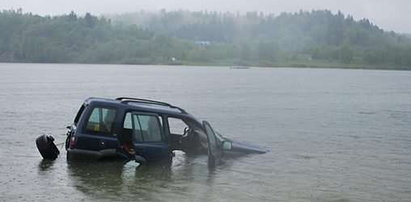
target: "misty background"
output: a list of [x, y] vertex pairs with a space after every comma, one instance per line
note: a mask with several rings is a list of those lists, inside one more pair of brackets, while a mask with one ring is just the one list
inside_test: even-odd
[[176, 1], [102, 1], [25, 1], [21, 0], [1, 4], [4, 9], [0, 11], [0, 62], [122, 64], [236, 66], [287, 67], [363, 68], [372, 69], [411, 69], [411, 36], [408, 24], [410, 3], [406, 1], [321, 1], [317, 0], [280, 2], [263, 0], [257, 1], [196, 1], [192, 0]]
[[389, 31], [394, 31], [400, 33], [411, 33], [411, 24], [409, 20], [411, 17], [411, 1], [407, 0], [303, 0], [290, 0], [286, 1], [278, 0], [255, 0], [253, 1], [245, 0], [166, 0], [146, 1], [124, 0], [101, 0], [97, 1], [91, 0], [73, 0], [69, 1], [61, 0], [0, 0], [0, 9], [15, 9], [22, 8], [24, 12], [31, 12], [35, 14], [46, 15], [57, 15], [66, 14], [72, 11], [83, 15], [88, 12], [96, 15], [107, 14], [116, 14], [128, 12], [134, 12], [142, 10], [155, 11], [163, 9], [172, 10], [176, 10], [180, 9], [194, 11], [219, 11], [244, 12], [253, 11], [279, 14], [282, 12], [297, 12], [301, 9], [306, 11], [327, 9], [335, 13], [341, 11], [342, 13], [352, 15], [356, 20], [366, 18], [383, 29]]

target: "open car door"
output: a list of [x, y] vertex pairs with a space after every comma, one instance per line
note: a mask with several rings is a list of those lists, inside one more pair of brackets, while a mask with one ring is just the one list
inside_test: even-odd
[[207, 121], [203, 121], [203, 126], [205, 130], [207, 136], [208, 144], [208, 163], [209, 167], [214, 167], [216, 163], [220, 162], [223, 154], [221, 146], [221, 140], [218, 139], [216, 134], [211, 126]]

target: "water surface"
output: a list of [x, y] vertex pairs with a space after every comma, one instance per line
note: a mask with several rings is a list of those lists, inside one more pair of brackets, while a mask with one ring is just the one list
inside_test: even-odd
[[[401, 71], [275, 68], [231, 69], [227, 67], [187, 67], [163, 66], [28, 64], [0, 64], [0, 200], [11, 201], [75, 201], [79, 200], [94, 201], [141, 201], [145, 200], [156, 201], [411, 201], [411, 72]], [[206, 156], [187, 156], [179, 151], [171, 165], [155, 165], [136, 169], [135, 165], [124, 165], [118, 162], [95, 162], [67, 163], [64, 149], [59, 158], [53, 162], [43, 161], [35, 146], [35, 138], [44, 133], [51, 133], [56, 139], [56, 144], [64, 141], [65, 126], [70, 125], [82, 101], [90, 96], [109, 97], [129, 96], [163, 100], [181, 106], [199, 118], [208, 120], [218, 131], [228, 137], [262, 145], [271, 148], [270, 153], [227, 160], [213, 171], [208, 170]]]

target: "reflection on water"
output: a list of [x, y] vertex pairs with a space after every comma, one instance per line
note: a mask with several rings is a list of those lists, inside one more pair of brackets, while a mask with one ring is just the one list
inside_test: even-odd
[[179, 198], [186, 200], [190, 192], [205, 200], [207, 199], [206, 189], [196, 190], [196, 187], [207, 187], [212, 185], [213, 172], [209, 172], [206, 165], [206, 156], [188, 157], [182, 152], [178, 152], [172, 162], [168, 161], [152, 163], [144, 165], [140, 165], [134, 162], [110, 161], [97, 161], [93, 162], [79, 161], [68, 161], [67, 166], [68, 174], [73, 183], [74, 187], [83, 193], [95, 199], [130, 200], [134, 200], [138, 199], [145, 200], [166, 200], [171, 196], [174, 200]]
[[52, 168], [55, 162], [55, 161], [43, 159], [40, 162], [38, 168], [39, 166], [39, 171], [43, 172], [46, 171], [47, 171]]
[[[12, 64], [0, 64], [0, 201], [209, 201], [409, 201], [411, 197], [411, 71], [346, 70], [330, 69], [251, 68], [246, 71], [232, 70], [228, 68], [106, 65]], [[215, 128], [226, 137], [268, 147], [272, 151], [262, 155], [252, 155], [226, 160], [212, 171], [208, 169], [206, 156], [188, 156], [178, 152], [171, 164], [140, 166], [109, 161], [97, 162], [67, 162], [64, 149], [56, 161], [43, 161], [35, 145], [35, 138], [44, 133], [53, 134], [56, 144], [65, 141], [66, 126], [72, 122], [75, 114], [84, 99], [91, 96], [112, 97], [128, 96], [162, 100], [183, 107], [200, 119], [209, 120]]]

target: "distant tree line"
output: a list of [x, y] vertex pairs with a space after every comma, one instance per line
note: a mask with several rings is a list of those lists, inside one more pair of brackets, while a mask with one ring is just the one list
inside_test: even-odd
[[411, 37], [385, 31], [365, 19], [358, 21], [339, 12], [335, 14], [326, 10], [292, 13], [284, 13], [277, 15], [252, 12], [243, 14], [233, 13], [175, 11], [142, 12], [112, 16], [98, 17], [88, 14], [79, 16], [73, 12], [66, 15], [50, 17], [23, 13], [19, 10], [5, 10], [0, 13], [0, 62], [108, 63], [143, 64], [180, 64], [278, 66], [310, 66], [397, 69], [411, 69]]
[[190, 43], [155, 34], [151, 32], [140, 29], [135, 25], [122, 26], [120, 25], [112, 25], [109, 19], [103, 18], [98, 18], [89, 14], [80, 17], [73, 12], [67, 15], [51, 17], [42, 17], [37, 15], [27, 14], [12, 10], [0, 12], [0, 61], [5, 62], [37, 62], [41, 63], [45, 62], [54, 63], [119, 63], [142, 64], [155, 64], [169, 62], [169, 56], [173, 54], [177, 54], [187, 46], [189, 47]]

